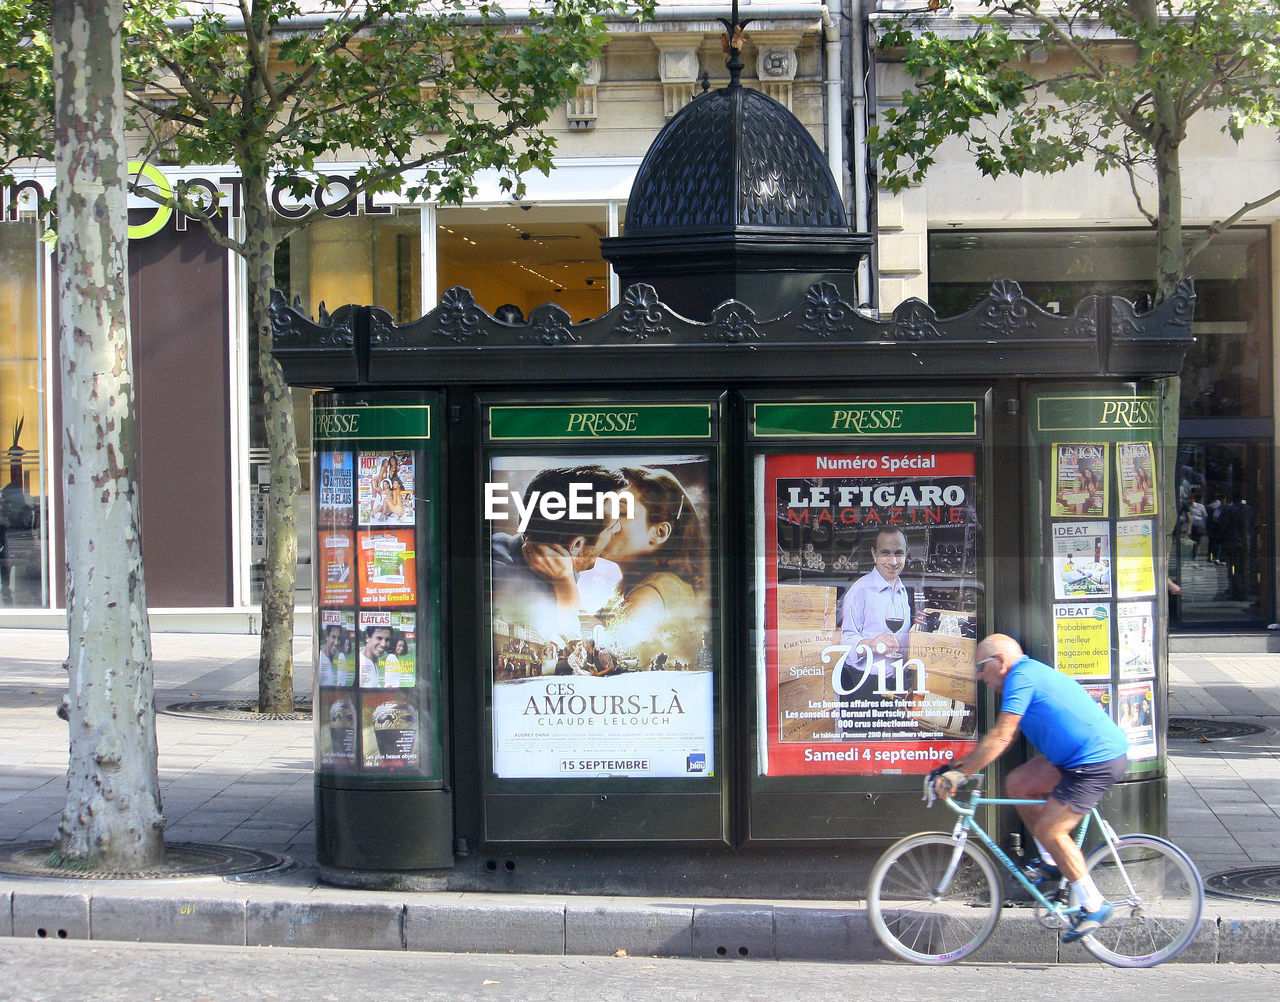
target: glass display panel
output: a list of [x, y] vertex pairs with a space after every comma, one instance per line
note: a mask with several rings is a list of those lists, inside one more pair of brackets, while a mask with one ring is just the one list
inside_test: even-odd
[[[578, 453], [490, 456], [482, 515], [490, 536], [488, 579], [492, 707], [492, 772], [499, 779], [652, 778], [705, 777], [715, 773], [715, 688], [710, 549], [715, 462], [711, 452]], [[708, 408], [700, 407], [704, 429]]]
[[1161, 403], [1151, 385], [1138, 385], [1119, 393], [1117, 386], [1056, 391], [1035, 397], [1031, 428], [1036, 466], [1032, 479], [1047, 481], [1035, 530], [1049, 559], [1033, 571], [1041, 580], [1050, 648], [1056, 669], [1079, 680], [1129, 735], [1130, 772], [1146, 772], [1160, 767], [1155, 721], [1161, 669], [1157, 600], [1165, 582], [1159, 482]]
[[972, 666], [978, 627], [980, 537], [977, 458], [973, 451], [905, 450], [889, 445], [878, 449], [760, 455], [755, 458], [755, 493], [761, 505], [757, 518], [759, 622], [758, 773], [763, 776], [924, 773], [971, 748], [977, 722], [977, 680]]
[[[317, 446], [314, 462], [317, 613], [316, 693], [316, 758], [318, 770], [376, 778], [442, 778], [444, 765], [435, 716], [441, 711], [437, 589], [418, 581], [418, 551], [432, 545], [434, 510], [430, 501], [439, 491], [436, 455], [424, 445], [430, 438], [430, 406], [418, 404], [343, 405], [317, 401], [313, 417]], [[329, 428], [343, 428], [341, 441], [328, 438]]]

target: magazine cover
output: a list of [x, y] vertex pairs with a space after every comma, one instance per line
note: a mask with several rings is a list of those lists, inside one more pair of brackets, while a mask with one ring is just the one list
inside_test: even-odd
[[417, 573], [414, 529], [388, 529], [357, 532], [357, 563], [360, 604], [366, 606], [397, 605], [414, 605], [417, 600]]
[[1051, 525], [1051, 535], [1053, 546], [1053, 569], [1054, 597], [1058, 599], [1108, 597], [1112, 595], [1112, 564], [1110, 527], [1108, 523], [1090, 522], [1056, 522]]
[[317, 672], [318, 681], [320, 686], [354, 686], [355, 679], [355, 612], [346, 610], [320, 609], [321, 628]]
[[419, 730], [420, 716], [410, 697], [388, 693], [364, 692], [360, 694], [363, 766], [372, 769], [409, 769], [418, 770], [421, 763], [422, 736]]
[[977, 681], [972, 665], [977, 636], [979, 538], [976, 463], [973, 453], [881, 452], [760, 456], [756, 459], [757, 496], [766, 500], [758, 515], [763, 630], [759, 657], [760, 769], [766, 775], [922, 773], [969, 748], [977, 726]]
[[1158, 494], [1154, 487], [1154, 453], [1152, 442], [1136, 442], [1117, 444], [1117, 468], [1120, 487], [1120, 517], [1149, 516], [1157, 514]]
[[1054, 666], [1060, 671], [1077, 679], [1096, 678], [1111, 678], [1111, 612], [1109, 603], [1068, 603], [1054, 602], [1053, 607], [1055, 635]]
[[414, 453], [408, 450], [383, 452], [358, 452], [358, 516], [360, 526], [400, 525], [411, 526], [415, 524], [416, 510], [415, 471]]
[[354, 536], [350, 530], [322, 530], [317, 533], [317, 546], [316, 550], [317, 572], [320, 589], [320, 603], [324, 605], [354, 605], [356, 576], [355, 567]]
[[1117, 522], [1116, 530], [1117, 597], [1132, 598], [1155, 595], [1156, 585], [1153, 545], [1155, 541], [1154, 521], [1149, 519]]
[[1082, 686], [1098, 706], [1104, 710], [1108, 716], [1112, 716], [1111, 710], [1112, 700], [1112, 687], [1108, 684], [1097, 684], [1089, 683]]
[[1104, 517], [1108, 514], [1107, 499], [1107, 479], [1108, 475], [1107, 452], [1108, 446], [1103, 443], [1055, 444], [1051, 447], [1053, 456], [1053, 489], [1050, 517]]
[[417, 645], [416, 612], [361, 611], [359, 618], [360, 627], [358, 656], [359, 682], [361, 688], [413, 688], [417, 681]]
[[490, 463], [482, 522], [488, 534], [493, 744], [493, 772], [501, 778], [568, 778], [581, 776], [698, 777], [714, 774], [714, 682], [709, 505], [714, 464], [710, 454], [604, 456], [494, 456]]
[[320, 451], [318, 455], [319, 474], [318, 495], [318, 526], [326, 528], [347, 528], [353, 525], [353, 491], [354, 477], [351, 452], [341, 451]]
[[1119, 670], [1122, 678], [1153, 676], [1155, 672], [1154, 642], [1155, 638], [1155, 616], [1153, 602], [1119, 602], [1117, 608], [1119, 647]]
[[317, 716], [318, 739], [317, 744], [321, 765], [331, 767], [350, 767], [356, 764], [357, 707], [354, 693], [329, 693], [321, 693], [319, 710]]
[[1150, 681], [1121, 684], [1118, 688], [1117, 699], [1119, 706], [1118, 723], [1129, 739], [1129, 760], [1136, 761], [1154, 758], [1157, 753], [1157, 734], [1154, 701], [1154, 683]]

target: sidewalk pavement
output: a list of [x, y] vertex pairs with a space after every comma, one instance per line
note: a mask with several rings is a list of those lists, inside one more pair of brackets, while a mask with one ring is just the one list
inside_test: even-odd
[[[316, 869], [312, 791], [312, 730], [309, 722], [248, 722], [157, 714], [159, 769], [168, 841], [234, 845], [289, 856], [294, 867], [258, 876], [128, 880], [93, 880], [0, 876], [0, 935], [206, 943], [494, 953], [611, 954], [854, 961], [886, 958], [868, 928], [862, 902], [644, 898], [349, 890], [320, 885]], [[1205, 876], [1243, 868], [1280, 866], [1280, 654], [1174, 654], [1170, 663], [1170, 715], [1260, 724], [1262, 734], [1205, 742], [1173, 740], [1168, 758], [1170, 838], [1190, 854]], [[0, 847], [52, 838], [65, 799], [66, 725], [54, 712], [65, 688], [65, 632], [2, 629], [0, 648]], [[259, 638], [245, 634], [153, 634], [157, 706], [195, 699], [254, 698]], [[1280, 961], [1280, 901], [1209, 897], [1200, 934], [1179, 961], [1272, 962]], [[1032, 962], [1091, 961], [1078, 946], [1060, 947], [1057, 936], [1040, 929], [1027, 909], [1010, 909], [978, 960]], [[310, 692], [310, 640], [300, 638], [295, 655], [295, 691]]]

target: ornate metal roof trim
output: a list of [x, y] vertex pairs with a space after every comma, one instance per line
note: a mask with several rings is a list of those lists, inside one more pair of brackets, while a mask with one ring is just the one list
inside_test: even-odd
[[470, 290], [457, 286], [446, 291], [439, 306], [416, 321], [398, 325], [384, 309], [345, 306], [314, 323], [275, 290], [271, 310], [275, 352], [292, 384], [322, 386], [459, 381], [507, 382], [565, 377], [588, 365], [595, 379], [613, 355], [628, 367], [616, 370], [619, 379], [668, 379], [696, 374], [688, 369], [704, 358], [727, 378], [759, 378], [811, 374], [832, 379], [891, 374], [904, 379], [968, 375], [1117, 375], [1137, 377], [1177, 373], [1192, 338], [1193, 284], [1186, 280], [1171, 299], [1146, 313], [1118, 297], [1086, 297], [1067, 315], [1050, 314], [1025, 297], [1016, 282], [1000, 279], [974, 308], [957, 317], [940, 318], [929, 304], [914, 298], [901, 304], [890, 318], [868, 317], [842, 298], [834, 284], [812, 284], [796, 307], [776, 318], [759, 318], [749, 305], [732, 299], [719, 305], [708, 322], [689, 320], [660, 301], [653, 287], [638, 283], [627, 288], [619, 305], [599, 318], [575, 324], [565, 310], [554, 304], [539, 305], [524, 324], [503, 323], [477, 305]]

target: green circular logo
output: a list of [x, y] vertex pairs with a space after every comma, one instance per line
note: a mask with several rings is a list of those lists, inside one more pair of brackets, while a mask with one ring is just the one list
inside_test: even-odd
[[[167, 205], [157, 205], [153, 217], [145, 223], [128, 226], [128, 238], [133, 239], [141, 239], [149, 237], [157, 233], [167, 224], [173, 213], [172, 207]], [[151, 182], [162, 196], [172, 197], [174, 193], [172, 186], [167, 178], [155, 165], [131, 160], [126, 167], [130, 174], [138, 173]]]

